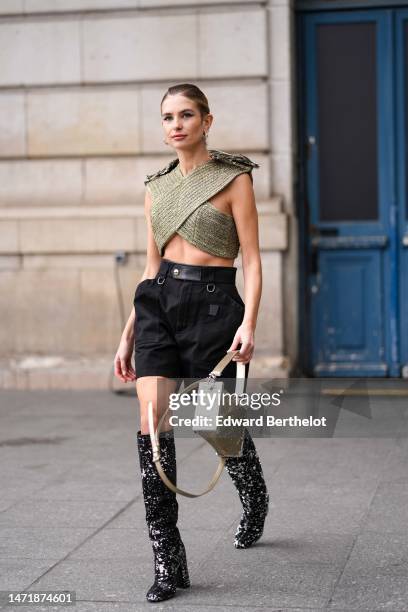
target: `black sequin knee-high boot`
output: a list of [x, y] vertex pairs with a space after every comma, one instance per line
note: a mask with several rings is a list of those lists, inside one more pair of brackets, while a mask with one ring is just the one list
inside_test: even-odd
[[225, 467], [238, 491], [243, 508], [243, 513], [235, 535], [234, 544], [235, 548], [247, 548], [256, 542], [261, 537], [263, 532], [265, 519], [268, 513], [269, 496], [264, 478], [260, 461], [253, 440], [246, 428], [245, 433], [243, 447], [243, 453], [241, 457], [226, 459]]
[[[146, 595], [147, 600], [151, 602], [163, 601], [174, 596], [177, 588], [186, 588], [190, 586], [185, 549], [177, 526], [178, 514], [178, 504], [175, 493], [170, 490], [161, 479], [154, 463], [150, 435], [137, 433], [139, 459], [141, 472], [143, 493], [149, 537], [152, 543], [154, 558], [155, 580]], [[166, 474], [175, 485], [176, 483], [176, 459], [174, 434], [173, 431], [160, 433], [160, 455], [161, 463]]]

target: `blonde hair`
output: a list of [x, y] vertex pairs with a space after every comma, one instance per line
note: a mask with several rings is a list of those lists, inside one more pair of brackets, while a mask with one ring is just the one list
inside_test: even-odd
[[199, 110], [202, 117], [205, 115], [210, 113], [209, 105], [207, 97], [205, 95], [196, 85], [188, 83], [182, 83], [169, 87], [167, 91], [163, 97], [160, 104], [160, 109], [162, 109], [162, 105], [165, 99], [169, 96], [178, 94], [182, 94], [187, 98], [195, 102]]

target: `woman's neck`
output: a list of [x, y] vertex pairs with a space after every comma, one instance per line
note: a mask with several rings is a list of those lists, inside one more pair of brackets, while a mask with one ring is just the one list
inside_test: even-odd
[[211, 159], [209, 152], [205, 146], [200, 148], [193, 151], [180, 151], [178, 155], [180, 170], [185, 177], [187, 175], [194, 170], [199, 166], [205, 163]]

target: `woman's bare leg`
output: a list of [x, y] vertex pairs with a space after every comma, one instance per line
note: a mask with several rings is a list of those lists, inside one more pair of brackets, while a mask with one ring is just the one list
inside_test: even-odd
[[[159, 420], [168, 407], [169, 395], [177, 390], [178, 381], [162, 376], [144, 376], [136, 379], [136, 390], [140, 405], [140, 429], [142, 435], [149, 433], [148, 412], [148, 405], [149, 401], [153, 402], [154, 425], [156, 430]], [[169, 411], [161, 426], [160, 432], [172, 430], [169, 420], [171, 414]]]

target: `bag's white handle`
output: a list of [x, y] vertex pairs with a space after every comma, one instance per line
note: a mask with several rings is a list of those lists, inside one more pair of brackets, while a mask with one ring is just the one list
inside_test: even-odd
[[[163, 481], [173, 492], [178, 493], [191, 498], [202, 496], [212, 490], [222, 474], [225, 462], [225, 457], [220, 457], [218, 466], [207, 488], [203, 492], [196, 494], [191, 493], [181, 489], [172, 483], [165, 473], [160, 462], [159, 437], [158, 433], [159, 429], [159, 424], [156, 432], [154, 431], [153, 414], [153, 405], [152, 401], [148, 401], [148, 414], [150, 438], [152, 443], [153, 455], [153, 461], [155, 464], [159, 474]], [[168, 408], [160, 420], [160, 423], [166, 415], [168, 410]]]
[[[169, 410], [168, 406], [158, 424], [156, 432], [154, 428], [153, 402], [149, 400], [148, 405], [148, 415], [149, 431], [153, 454], [153, 461], [162, 480], [173, 492], [192, 498], [200, 497], [212, 490], [219, 479], [222, 473], [225, 463], [225, 458], [220, 456], [217, 468], [207, 488], [201, 493], [195, 494], [182, 490], [172, 483], [165, 473], [160, 462], [160, 451], [159, 434], [162, 423]], [[226, 354], [215, 367], [210, 374], [218, 377], [236, 354], [240, 351], [234, 350], [226, 352]], [[245, 384], [245, 365], [241, 362], [236, 362], [237, 369], [235, 393], [241, 394]], [[191, 390], [200, 383], [196, 381], [183, 390], [183, 394]]]
[[[240, 353], [238, 349], [227, 352], [210, 373], [209, 376], [219, 377], [222, 373], [225, 368], [233, 358], [236, 354]], [[236, 383], [235, 392], [237, 395], [241, 395], [243, 391], [245, 384], [245, 364], [237, 361], [236, 364]], [[197, 383], [193, 382], [183, 390], [183, 393], [186, 393], [193, 389]]]

